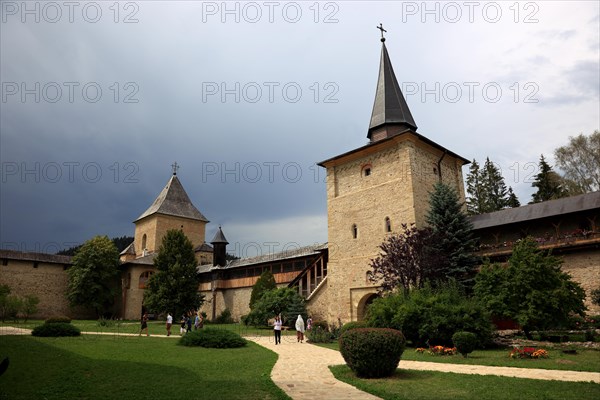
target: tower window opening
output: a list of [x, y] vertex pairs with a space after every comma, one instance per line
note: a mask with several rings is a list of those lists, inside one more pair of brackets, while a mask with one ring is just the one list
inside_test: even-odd
[[386, 217], [385, 220], [385, 231], [389, 233], [390, 232], [392, 231], [390, 218], [388, 217]]
[[372, 171], [372, 167], [371, 164], [367, 164], [362, 167], [362, 176], [366, 177], [371, 175]]
[[353, 224], [352, 227], [352, 234], [354, 239], [356, 239], [358, 235], [358, 229], [356, 224]]

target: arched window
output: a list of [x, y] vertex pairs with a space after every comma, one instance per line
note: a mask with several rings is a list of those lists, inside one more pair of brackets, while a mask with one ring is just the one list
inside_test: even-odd
[[366, 177], [370, 176], [372, 171], [372, 167], [371, 164], [366, 164], [362, 166], [361, 176]]
[[388, 217], [386, 217], [385, 220], [385, 232], [389, 233], [390, 232], [392, 231], [390, 218]]
[[140, 273], [138, 288], [140, 289], [144, 289], [147, 287], [147, 283], [148, 279], [155, 273], [152, 271], [146, 271], [141, 274]]
[[352, 227], [352, 234], [354, 239], [356, 239], [358, 235], [358, 229], [356, 224], [353, 224]]
[[143, 252], [146, 248], [147, 236], [145, 233], [142, 238], [142, 242], [141, 246], [142, 254]]

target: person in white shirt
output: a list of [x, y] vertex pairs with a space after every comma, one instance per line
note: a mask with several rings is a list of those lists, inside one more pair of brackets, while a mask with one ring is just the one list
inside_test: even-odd
[[275, 316], [274, 326], [275, 344], [281, 344], [281, 336], [282, 322], [280, 316]]
[[171, 334], [171, 328], [173, 320], [173, 318], [169, 312], [167, 315], [166, 328], [167, 332], [167, 336], [170, 336]]

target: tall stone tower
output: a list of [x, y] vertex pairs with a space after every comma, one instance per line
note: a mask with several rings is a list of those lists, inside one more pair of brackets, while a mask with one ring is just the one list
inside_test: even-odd
[[329, 262], [328, 267], [328, 287], [329, 321], [347, 321], [363, 319], [365, 308], [376, 296], [377, 287], [368, 281], [369, 262], [379, 254], [378, 247], [386, 236], [398, 231], [402, 223], [414, 223], [419, 227], [423, 227], [428, 207], [429, 193], [436, 182], [441, 181], [456, 189], [464, 201], [464, 193], [461, 167], [469, 161], [416, 132], [417, 127], [399, 86], [382, 36], [381, 56], [376, 94], [367, 136], [370, 142], [366, 145], [321, 162], [319, 165], [327, 169], [328, 233]]
[[173, 174], [169, 181], [149, 208], [139, 217], [135, 221], [135, 234], [134, 239], [135, 253], [138, 257], [144, 254], [149, 254], [157, 251], [166, 232], [171, 229], [181, 229], [196, 248], [203, 245], [205, 241], [205, 226], [209, 222], [204, 216], [192, 203], [177, 176], [175, 164]]

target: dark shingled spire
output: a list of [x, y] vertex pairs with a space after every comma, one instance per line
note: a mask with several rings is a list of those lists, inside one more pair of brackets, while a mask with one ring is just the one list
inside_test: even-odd
[[154, 214], [160, 214], [171, 215], [200, 221], [209, 222], [202, 214], [192, 203], [179, 180], [174, 173], [165, 187], [158, 196], [153, 203], [135, 222]]
[[219, 226], [219, 230], [216, 233], [211, 242], [211, 244], [220, 243], [222, 243], [229, 244], [222, 231], [221, 226]]
[[372, 137], [373, 131], [379, 131], [387, 125], [395, 126], [394, 132], [399, 132], [409, 129], [416, 132], [417, 127], [399, 85], [393, 70], [392, 65], [385, 44], [385, 38], [382, 38], [382, 47], [377, 88], [369, 129], [367, 137], [373, 142], [389, 136], [392, 134], [377, 135], [377, 138]]

